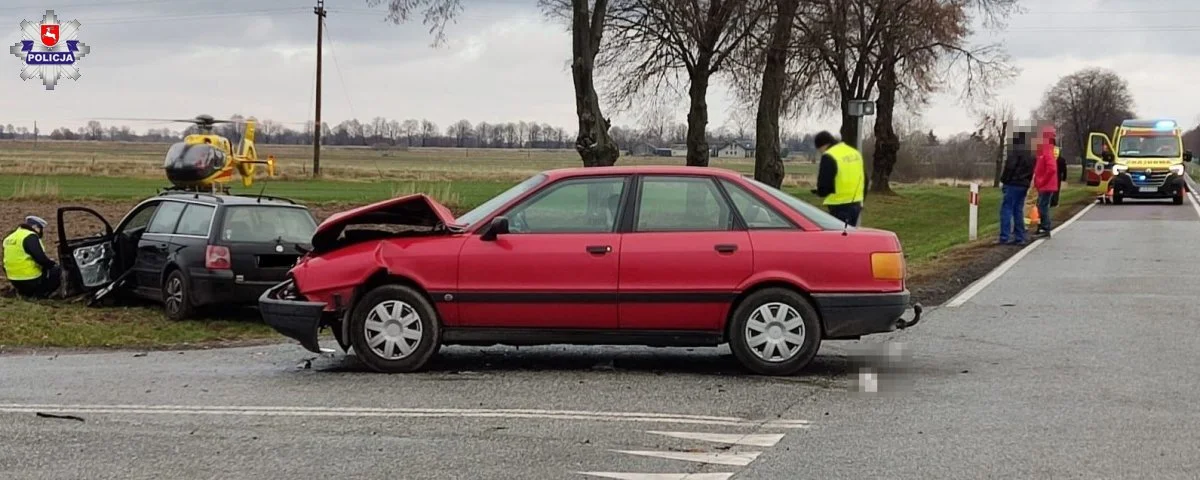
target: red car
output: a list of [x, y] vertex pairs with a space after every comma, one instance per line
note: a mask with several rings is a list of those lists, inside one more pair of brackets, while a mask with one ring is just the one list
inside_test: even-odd
[[920, 304], [910, 322], [902, 318], [910, 303], [900, 242], [893, 232], [848, 226], [818, 208], [735, 172], [712, 168], [655, 166], [582, 168], [549, 171], [531, 177], [458, 218], [426, 195], [409, 195], [335, 214], [319, 225], [311, 241], [312, 249], [291, 269], [289, 279], [264, 293], [258, 302], [265, 322], [311, 351], [319, 353], [318, 330], [328, 326], [345, 352], [352, 348], [365, 364], [383, 373], [421, 370], [443, 344], [489, 345], [600, 344], [667, 346], [715, 346], [725, 343], [748, 369], [759, 374], [788, 375], [803, 369], [817, 353], [822, 340], [852, 339], [908, 327], [920, 321]]

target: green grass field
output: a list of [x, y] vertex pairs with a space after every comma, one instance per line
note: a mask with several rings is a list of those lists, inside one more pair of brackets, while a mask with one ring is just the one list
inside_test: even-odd
[[[580, 166], [575, 150], [417, 148], [392, 150], [337, 146], [321, 148], [321, 177], [332, 180], [413, 181], [499, 181], [516, 182], [543, 170]], [[0, 175], [21, 175], [32, 176], [61, 175], [91, 177], [139, 178], [149, 180], [152, 188], [163, 185], [162, 162], [169, 145], [160, 143], [44, 141], [37, 144], [27, 141], [0, 141]], [[287, 180], [306, 180], [311, 178], [312, 147], [303, 145], [265, 145], [258, 146], [261, 159], [273, 154], [276, 158], [279, 178]], [[751, 173], [753, 169], [753, 158], [713, 158], [710, 166]], [[683, 158], [622, 156], [618, 163], [625, 165], [664, 164], [683, 164]], [[788, 163], [788, 174], [798, 179], [815, 174], [815, 165], [798, 156]]]
[[[234, 192], [257, 193], [264, 188], [267, 194], [292, 198], [307, 203], [363, 204], [413, 192], [426, 192], [460, 212], [469, 209], [534, 173], [547, 169], [577, 166], [577, 157], [570, 151], [532, 151], [419, 149], [401, 152], [354, 148], [331, 148], [323, 154], [331, 179], [305, 180], [288, 174], [279, 179], [259, 180], [249, 189], [235, 185]], [[0, 199], [43, 203], [86, 203], [87, 199], [134, 200], [149, 196], [165, 185], [158, 165], [164, 145], [63, 142], [41, 142], [36, 149], [18, 142], [0, 142]], [[258, 322], [232, 319], [168, 322], [156, 308], [87, 308], [79, 305], [50, 302], [29, 303], [0, 297], [0, 345], [11, 347], [94, 347], [191, 343], [274, 336], [273, 332]], [[964, 182], [956, 186], [928, 184], [895, 186], [896, 196], [867, 196], [863, 225], [897, 232], [911, 268], [917, 268], [952, 247], [968, 242], [968, 191]], [[985, 187], [981, 193], [979, 236], [987, 241], [998, 232], [999, 190]], [[786, 163], [790, 178], [784, 189], [801, 199], [819, 205], [820, 201], [808, 193], [815, 167], [809, 163]], [[1063, 193], [1063, 206], [1090, 201], [1090, 190], [1071, 186]], [[752, 168], [752, 159], [714, 161], [712, 165], [748, 173]], [[683, 163], [678, 158], [622, 159], [620, 164], [647, 163]], [[281, 157], [286, 153], [312, 155], [301, 146], [262, 149]], [[300, 168], [298, 162], [285, 168]]]

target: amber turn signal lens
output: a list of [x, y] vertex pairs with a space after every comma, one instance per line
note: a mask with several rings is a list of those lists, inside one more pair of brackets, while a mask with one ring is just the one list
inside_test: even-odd
[[903, 280], [905, 275], [905, 262], [902, 253], [896, 252], [877, 252], [871, 254], [871, 260], [872, 272], [875, 279], [880, 280]]

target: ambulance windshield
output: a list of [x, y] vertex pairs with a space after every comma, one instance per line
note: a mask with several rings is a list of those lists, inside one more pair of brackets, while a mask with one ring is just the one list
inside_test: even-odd
[[1172, 132], [1152, 133], [1140, 133], [1123, 135], [1119, 142], [1118, 154], [1120, 157], [1137, 158], [1159, 157], [1170, 158], [1181, 156], [1180, 138]]

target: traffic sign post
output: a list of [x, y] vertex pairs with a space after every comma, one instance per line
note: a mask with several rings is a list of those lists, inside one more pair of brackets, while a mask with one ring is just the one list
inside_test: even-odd
[[970, 183], [969, 204], [969, 240], [974, 242], [977, 238], [978, 230], [978, 216], [979, 194], [979, 183]]
[[851, 117], [855, 117], [857, 124], [857, 135], [854, 141], [854, 147], [862, 152], [863, 126], [863, 117], [875, 115], [875, 102], [865, 99], [853, 99], [848, 102], [848, 113]]
[[[875, 102], [867, 99], [853, 99], [848, 102], [848, 114], [856, 119], [857, 128], [853, 146], [861, 152], [863, 151], [863, 123], [864, 117], [875, 115]], [[855, 226], [862, 225], [862, 213], [861, 213]], [[865, 201], [863, 205], [865, 208]]]

